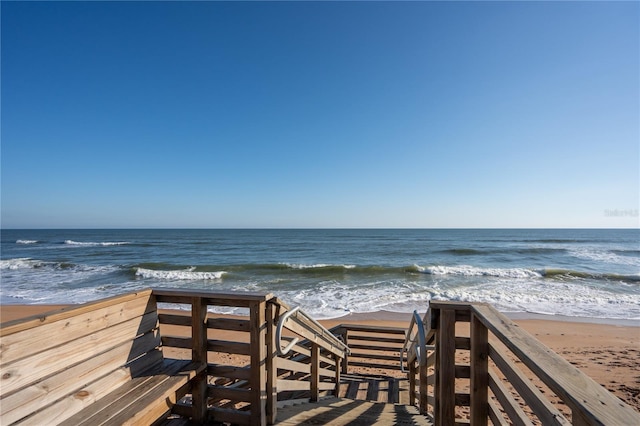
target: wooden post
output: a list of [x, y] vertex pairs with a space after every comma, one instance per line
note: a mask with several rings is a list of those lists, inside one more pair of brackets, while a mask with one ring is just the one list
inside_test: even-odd
[[[192, 302], [192, 361], [205, 364], [208, 362], [207, 355], [207, 327], [206, 323], [207, 309], [206, 301], [199, 297], [193, 297]], [[196, 424], [205, 424], [207, 420], [207, 376], [206, 371], [199, 375], [193, 380], [192, 397], [193, 420]]]
[[471, 393], [470, 397], [471, 401], [471, 425], [486, 426], [488, 421], [489, 410], [488, 399], [489, 374], [488, 371], [488, 355], [489, 351], [488, 338], [488, 330], [481, 322], [472, 311], [470, 327], [471, 349], [470, 353], [471, 371]]
[[314, 342], [311, 347], [311, 368], [310, 385], [311, 393], [310, 402], [317, 402], [319, 398], [319, 378], [320, 358], [319, 354], [320, 352], [320, 348], [318, 344]]
[[418, 364], [417, 368], [419, 376], [419, 409], [421, 414], [426, 415], [428, 412], [428, 383], [427, 375], [428, 369], [426, 363], [426, 358], [427, 354], [425, 353], [420, 355], [425, 359], [424, 366]]
[[273, 304], [268, 303], [266, 314], [267, 327], [266, 338], [267, 349], [266, 370], [266, 384], [267, 388], [266, 403], [266, 410], [267, 424], [275, 424], [277, 413], [277, 362], [276, 364], [277, 353], [275, 337], [275, 329], [277, 324], [276, 311]]
[[438, 407], [435, 424], [443, 426], [455, 426], [455, 352], [456, 348], [455, 343], [455, 310], [450, 308], [440, 309], [439, 325], [437, 330], [438, 336], [438, 341], [436, 367], [438, 369], [437, 398], [436, 403]]
[[266, 396], [267, 392], [266, 383], [266, 365], [267, 359], [266, 334], [267, 328], [265, 320], [266, 302], [253, 302], [250, 306], [250, 367], [251, 375], [250, 380], [251, 394], [250, 398], [251, 408], [251, 425], [262, 426], [266, 426], [267, 421], [266, 410]]
[[[349, 355], [345, 353], [345, 357], [342, 363], [342, 374], [348, 374], [348, 359]], [[342, 328], [342, 331], [343, 341], [346, 346], [348, 346], [348, 331], [346, 328]]]
[[342, 358], [337, 355], [334, 354], [335, 366], [335, 383], [334, 394], [335, 398], [340, 396], [341, 374], [341, 364]]
[[409, 381], [409, 405], [415, 405], [416, 395], [416, 362], [414, 361], [409, 364], [409, 371], [408, 375]]

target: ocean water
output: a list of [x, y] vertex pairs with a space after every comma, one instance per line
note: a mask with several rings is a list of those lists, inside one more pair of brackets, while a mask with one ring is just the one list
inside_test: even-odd
[[640, 320], [640, 230], [457, 230], [427, 229], [247, 230], [224, 229], [220, 230], [1, 230], [0, 300], [2, 304], [79, 303], [148, 287], [165, 287], [230, 291], [272, 292], [293, 306], [299, 305], [316, 318], [332, 318], [350, 314], [384, 310], [398, 312], [426, 311], [429, 300], [444, 300], [489, 302], [502, 312], [523, 312], [595, 318]]

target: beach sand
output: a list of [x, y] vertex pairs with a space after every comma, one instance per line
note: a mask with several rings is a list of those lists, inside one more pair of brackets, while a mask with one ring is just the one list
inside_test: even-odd
[[[625, 402], [640, 412], [640, 327], [605, 324], [597, 324], [585, 322], [559, 321], [544, 319], [514, 319], [516, 323], [554, 351], [563, 357]], [[336, 319], [319, 321], [329, 328], [339, 324], [361, 324], [380, 325], [407, 328], [411, 315], [385, 312], [377, 313], [355, 314]], [[0, 321], [4, 322], [42, 313], [62, 307], [49, 305], [2, 305], [0, 309]]]

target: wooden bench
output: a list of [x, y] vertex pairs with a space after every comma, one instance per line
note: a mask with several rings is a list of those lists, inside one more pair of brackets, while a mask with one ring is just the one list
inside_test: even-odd
[[197, 365], [188, 360], [167, 359], [163, 355], [158, 324], [157, 304], [150, 289], [79, 306], [2, 324], [0, 331], [0, 424], [41, 425], [65, 424], [72, 425], [132, 424], [151, 424], [169, 414], [176, 401], [189, 393], [192, 379], [205, 371], [206, 365]]

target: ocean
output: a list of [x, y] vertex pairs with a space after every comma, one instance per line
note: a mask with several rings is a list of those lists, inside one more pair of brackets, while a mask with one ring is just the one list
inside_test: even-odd
[[[299, 306], [317, 319], [340, 317], [350, 313], [426, 311], [429, 300], [488, 302], [504, 313], [520, 312], [601, 319], [640, 320], [640, 230], [591, 230], [401, 229], [270, 229], [142, 230], [1, 230], [0, 304], [57, 304], [80, 303], [149, 287], [166, 287], [220, 291], [271, 292], [293, 306]], [[220, 308], [227, 313], [243, 313], [230, 308]]]

